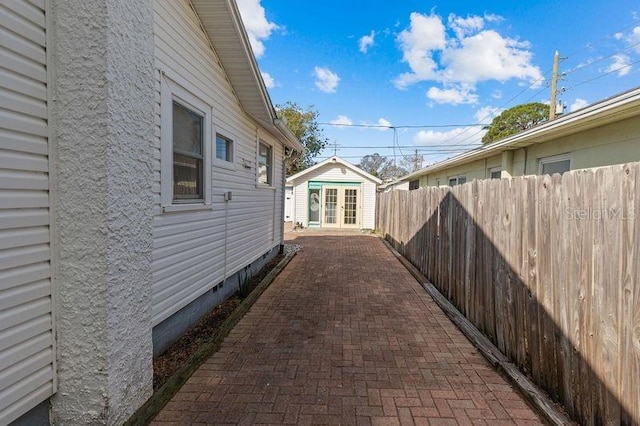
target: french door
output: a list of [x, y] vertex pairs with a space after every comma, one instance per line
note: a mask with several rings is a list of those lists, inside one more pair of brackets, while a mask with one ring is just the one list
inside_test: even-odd
[[324, 186], [323, 193], [324, 206], [322, 214], [322, 227], [329, 228], [360, 228], [360, 187], [336, 186]]

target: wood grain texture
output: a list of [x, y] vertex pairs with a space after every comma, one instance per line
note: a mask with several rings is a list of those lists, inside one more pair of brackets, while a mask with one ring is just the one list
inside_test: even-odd
[[[571, 417], [583, 424], [640, 424], [640, 227], [637, 222], [640, 215], [640, 163], [572, 171], [560, 176], [530, 176], [497, 180], [481, 180], [454, 187], [425, 187], [415, 191], [397, 191], [379, 196], [378, 228], [400, 253], [419, 269], [449, 301], [513, 363], [556, 401], [562, 403]], [[419, 211], [419, 221], [412, 217]]]

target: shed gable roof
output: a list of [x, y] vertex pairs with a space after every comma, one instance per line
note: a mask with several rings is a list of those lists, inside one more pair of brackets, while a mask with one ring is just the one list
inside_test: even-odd
[[288, 184], [303, 177], [308, 174], [325, 166], [328, 164], [335, 165], [333, 164], [338, 164], [342, 165], [355, 173], [360, 175], [369, 180], [379, 185], [383, 182], [380, 179], [372, 175], [348, 162], [336, 156], [334, 156], [326, 160], [289, 177], [285, 180]]

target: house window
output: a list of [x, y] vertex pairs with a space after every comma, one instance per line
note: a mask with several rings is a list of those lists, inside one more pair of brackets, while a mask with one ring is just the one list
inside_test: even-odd
[[464, 175], [459, 175], [461, 176], [449, 177], [449, 186], [454, 186], [458, 185], [463, 184], [466, 182], [466, 176]]
[[229, 162], [233, 162], [233, 140], [219, 134], [216, 134], [216, 158]]
[[489, 171], [490, 175], [490, 179], [500, 179], [501, 177], [501, 170], [498, 166], [498, 168], [491, 168]]
[[258, 183], [265, 185], [272, 185], [273, 181], [273, 148], [269, 145], [259, 141], [258, 156]]
[[566, 154], [557, 156], [542, 158], [539, 162], [539, 173], [544, 175], [545, 174], [552, 175], [556, 173], [561, 175], [570, 170], [571, 170], [571, 159], [570, 155]]
[[409, 190], [414, 190], [419, 188], [419, 179], [417, 179], [409, 182]]
[[161, 89], [161, 201], [164, 211], [196, 209], [210, 206], [211, 168], [210, 150], [211, 120], [211, 107], [201, 100], [165, 76], [163, 75]]
[[173, 106], [173, 188], [173, 201], [191, 200], [203, 200], [203, 147], [204, 143], [203, 136], [203, 116], [174, 101]]

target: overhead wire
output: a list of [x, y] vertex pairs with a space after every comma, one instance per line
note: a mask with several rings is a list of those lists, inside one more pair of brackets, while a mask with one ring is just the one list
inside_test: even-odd
[[[448, 144], [446, 150], [435, 150], [431, 152], [446, 153], [455, 153], [463, 151], [467, 148], [482, 148], [476, 143], [462, 143], [481, 133], [488, 124], [481, 123], [493, 115], [493, 111], [482, 116], [476, 123], [459, 124], [401, 125], [394, 126], [390, 125], [321, 122], [316, 124], [337, 127], [354, 127], [388, 129], [393, 130], [393, 147], [352, 147], [365, 149], [370, 148], [378, 149], [393, 148], [394, 152], [394, 162], [396, 157], [395, 150], [396, 146], [401, 156], [407, 160], [407, 156], [403, 153], [398, 141], [397, 129], [410, 128], [446, 128], [451, 127], [456, 128], [465, 127], [463, 131], [451, 138], [448, 142], [452, 142], [475, 127], [482, 128], [455, 143]], [[570, 75], [601, 62], [640, 45], [640, 41], [599, 59], [577, 67], [568, 72], [564, 73], [564, 76]], [[568, 59], [608, 39], [637, 25], [635, 22], [619, 30], [584, 46], [568, 55], [564, 59]], [[499, 110], [504, 108], [524, 93], [548, 77], [552, 70], [548, 71], [495, 109]], [[640, 62], [639, 60], [608, 71], [572, 86], [566, 90], [570, 90], [626, 68], [630, 67]], [[526, 99], [525, 104], [547, 89], [547, 85]], [[422, 148], [418, 147], [404, 146], [408, 148], [414, 148], [424, 152]], [[343, 158], [355, 157], [347, 156]]]

